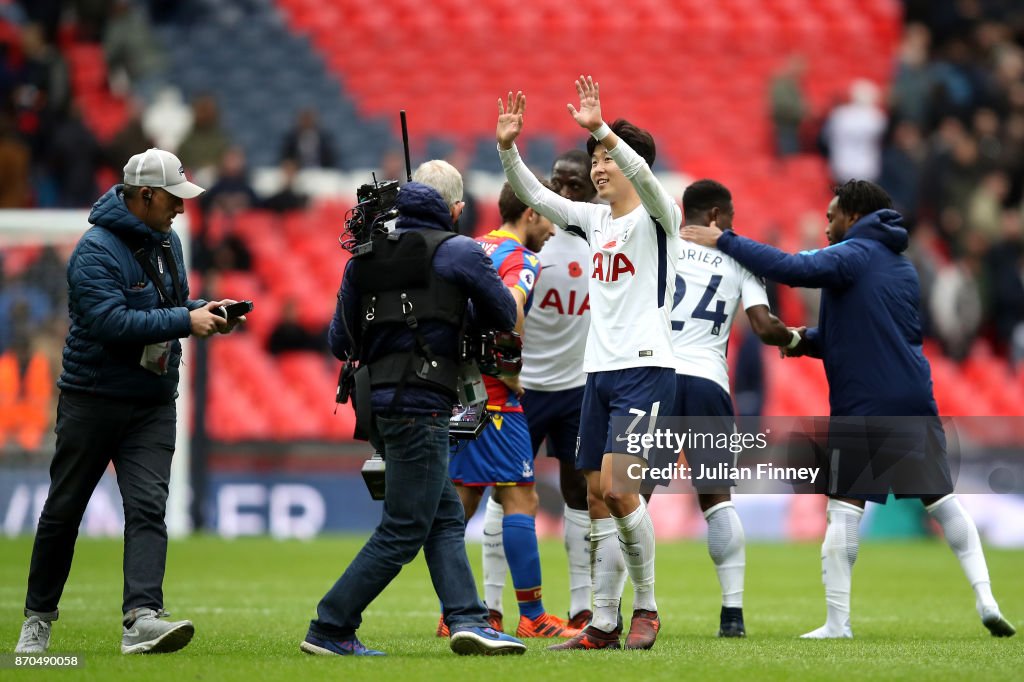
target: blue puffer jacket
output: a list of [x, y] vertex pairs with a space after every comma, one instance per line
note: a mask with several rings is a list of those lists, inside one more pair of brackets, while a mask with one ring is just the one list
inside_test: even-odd
[[829, 390], [832, 416], [932, 416], [937, 414], [929, 363], [923, 354], [921, 325], [918, 311], [920, 292], [918, 276], [911, 262], [901, 253], [908, 247], [908, 236], [898, 212], [883, 209], [862, 217], [851, 226], [841, 242], [817, 251], [789, 254], [727, 231], [720, 237], [717, 247], [755, 274], [789, 285], [822, 289], [819, 325], [806, 331], [809, 354], [823, 359]]
[[[189, 310], [205, 305], [205, 301], [188, 299], [189, 292], [180, 240], [173, 232], [167, 235], [153, 231], [128, 211], [120, 193], [121, 185], [115, 185], [95, 203], [89, 216], [92, 227], [85, 232], [71, 255], [68, 266], [70, 328], [63, 353], [63, 370], [57, 384], [62, 391], [84, 393], [148, 404], [167, 403], [176, 396], [182, 347], [177, 339], [189, 336], [191, 328]], [[169, 238], [177, 266], [182, 293], [187, 302], [184, 307], [162, 307], [157, 289], [136, 260], [122, 236], [135, 240], [153, 251], [154, 262], [162, 241]], [[146, 344], [173, 340], [166, 374], [160, 376], [142, 367], [139, 362]], [[174, 291], [169, 269], [163, 264], [164, 289], [173, 297]]]
[[[475, 323], [480, 329], [513, 330], [516, 318], [515, 300], [496, 272], [492, 262], [474, 240], [460, 235], [448, 239], [438, 246], [432, 263], [434, 271], [441, 277], [457, 285], [467, 296], [475, 314]], [[397, 206], [400, 215], [395, 230], [451, 230], [452, 224], [448, 207], [437, 191], [421, 183], [409, 182], [398, 193]], [[336, 357], [343, 358], [353, 351], [353, 340], [348, 330], [359, 330], [359, 294], [354, 283], [354, 270], [360, 261], [353, 257], [346, 268], [335, 314], [329, 330], [329, 342]], [[399, 403], [393, 404], [394, 388], [385, 387], [373, 391], [371, 402], [377, 413], [446, 414], [452, 409], [451, 399], [442, 392], [423, 388], [408, 388], [402, 392]], [[438, 321], [427, 321], [420, 325], [420, 332], [434, 353], [451, 358], [457, 355], [458, 330], [451, 325]], [[415, 341], [411, 332], [404, 330], [399, 334], [389, 335], [371, 334], [364, 340], [366, 356], [369, 362], [388, 354], [415, 349]]]

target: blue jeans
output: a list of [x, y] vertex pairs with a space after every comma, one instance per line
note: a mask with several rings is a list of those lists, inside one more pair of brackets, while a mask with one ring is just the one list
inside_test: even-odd
[[318, 618], [310, 622], [310, 633], [324, 638], [335, 639], [352, 636], [360, 625], [362, 612], [423, 548], [434, 589], [444, 607], [445, 620], [451, 629], [487, 626], [487, 610], [479, 598], [465, 548], [465, 522], [462, 504], [448, 476], [448, 416], [375, 416], [378, 431], [384, 446], [386, 492], [381, 522], [347, 569], [317, 605]]

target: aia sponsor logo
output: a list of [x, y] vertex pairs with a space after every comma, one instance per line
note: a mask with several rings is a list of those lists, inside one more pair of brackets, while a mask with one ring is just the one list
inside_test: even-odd
[[576, 290], [570, 290], [565, 294], [561, 293], [556, 289], [552, 288], [546, 292], [539, 306], [542, 309], [552, 309], [560, 315], [579, 316], [590, 310], [588, 294], [584, 294], [581, 301], [578, 299]]
[[623, 253], [607, 254], [598, 251], [593, 257], [593, 269], [591, 278], [604, 282], [615, 282], [625, 275], [635, 276], [635, 268], [628, 258]]

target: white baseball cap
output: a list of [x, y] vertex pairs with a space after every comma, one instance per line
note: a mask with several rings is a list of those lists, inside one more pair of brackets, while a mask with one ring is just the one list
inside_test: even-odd
[[196, 198], [206, 190], [187, 180], [182, 163], [174, 154], [154, 147], [131, 157], [124, 168], [124, 185], [143, 186], [163, 188], [174, 196], [184, 199]]

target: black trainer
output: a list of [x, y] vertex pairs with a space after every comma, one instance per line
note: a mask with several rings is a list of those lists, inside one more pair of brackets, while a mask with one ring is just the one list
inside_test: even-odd
[[722, 606], [720, 616], [720, 628], [718, 633], [718, 637], [731, 638], [742, 638], [746, 636], [742, 607], [728, 607]]

